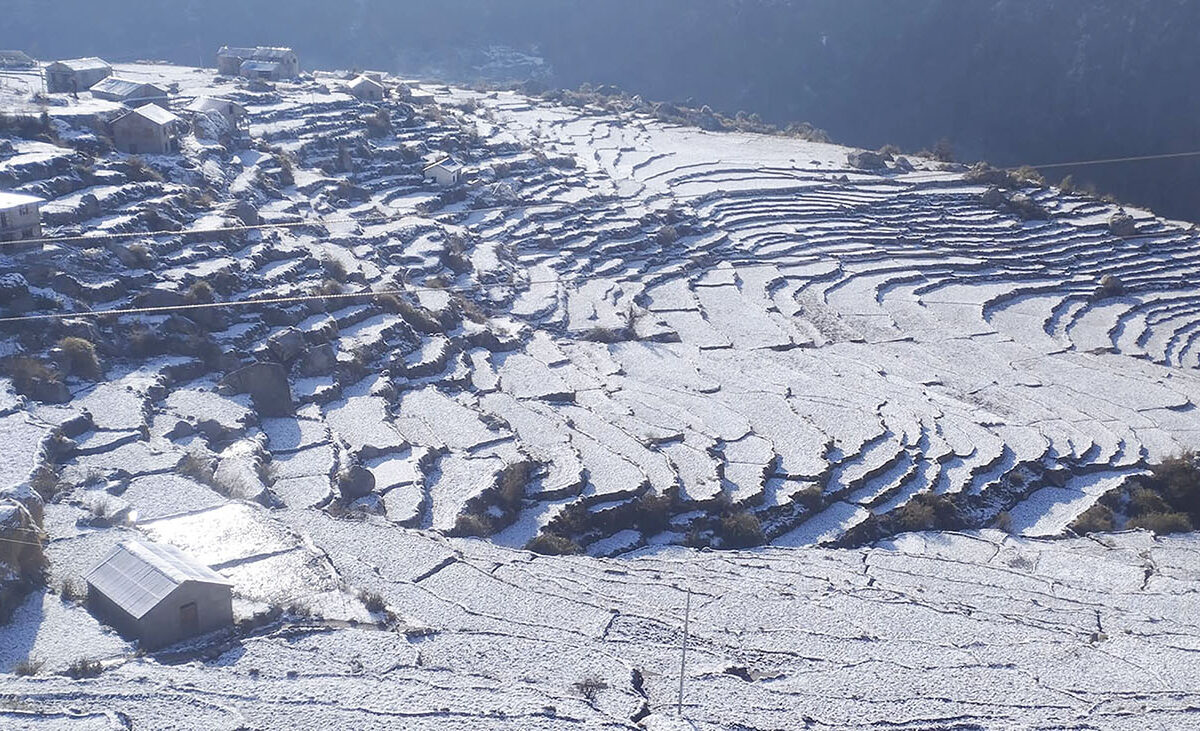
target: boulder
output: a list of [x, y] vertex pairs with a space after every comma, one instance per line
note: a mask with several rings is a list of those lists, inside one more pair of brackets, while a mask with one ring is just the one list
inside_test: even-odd
[[351, 465], [337, 475], [337, 484], [342, 498], [348, 503], [370, 495], [375, 489], [375, 477], [370, 471], [359, 465]]
[[303, 334], [295, 328], [287, 328], [270, 337], [268, 341], [267, 346], [274, 358], [285, 364], [289, 364], [304, 352], [306, 343]]
[[248, 201], [240, 200], [234, 206], [232, 211], [233, 215], [241, 221], [243, 225], [250, 226], [256, 226], [260, 224], [261, 220], [257, 209]]
[[309, 349], [304, 354], [299, 364], [299, 372], [306, 377], [330, 375], [337, 365], [336, 350], [331, 344], [326, 343]]
[[1138, 235], [1136, 220], [1131, 216], [1123, 212], [1118, 212], [1109, 219], [1108, 226], [1109, 230], [1113, 235], [1125, 238], [1134, 237]]
[[286, 369], [278, 363], [258, 362], [232, 372], [221, 381], [220, 387], [223, 392], [236, 394], [247, 393], [251, 395], [256, 409], [260, 416], [271, 417], [289, 416], [295, 413]]
[[868, 170], [878, 170], [886, 168], [886, 162], [882, 156], [875, 152], [862, 150], [849, 153], [848, 158], [849, 165], [857, 169]]

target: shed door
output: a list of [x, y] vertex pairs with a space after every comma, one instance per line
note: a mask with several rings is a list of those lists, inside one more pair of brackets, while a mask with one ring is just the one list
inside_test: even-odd
[[193, 602], [180, 606], [180, 625], [181, 633], [185, 636], [199, 634], [199, 625], [197, 604]]

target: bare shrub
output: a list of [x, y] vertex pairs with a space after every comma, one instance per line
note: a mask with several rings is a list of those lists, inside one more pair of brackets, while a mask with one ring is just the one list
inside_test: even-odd
[[1193, 524], [1188, 515], [1178, 512], [1152, 512], [1135, 517], [1129, 520], [1126, 527], [1132, 529], [1144, 529], [1160, 535], [1189, 532], [1193, 531]]
[[1093, 533], [1112, 532], [1115, 527], [1115, 515], [1112, 509], [1105, 505], [1097, 503], [1080, 515], [1070, 526], [1071, 530], [1078, 535], [1085, 535]]
[[590, 675], [574, 684], [575, 689], [590, 703], [595, 704], [600, 692], [609, 688], [609, 686], [601, 677], [594, 675]]
[[44, 666], [44, 660], [31, 654], [16, 665], [13, 671], [15, 675], [24, 677], [33, 676], [39, 674]]
[[103, 666], [100, 661], [95, 661], [84, 658], [80, 658], [71, 663], [66, 672], [69, 677], [76, 679], [90, 678], [99, 676], [104, 670]]
[[746, 511], [740, 511], [728, 515], [722, 518], [720, 526], [722, 545], [728, 548], [748, 548], [761, 545], [765, 542], [765, 537], [760, 523], [757, 517]]
[[60, 340], [57, 345], [57, 349], [62, 353], [63, 363], [69, 374], [95, 380], [102, 376], [102, 370], [96, 352], [95, 346], [88, 340], [77, 337], [67, 337]]
[[554, 533], [543, 532], [528, 543], [525, 548], [530, 551], [544, 555], [554, 556], [579, 554], [582, 550], [580, 546], [569, 539]]

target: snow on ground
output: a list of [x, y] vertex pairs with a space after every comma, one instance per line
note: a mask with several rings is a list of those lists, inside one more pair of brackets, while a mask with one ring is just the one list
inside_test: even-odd
[[[52, 94], [57, 143], [18, 141], [0, 163], [16, 188], [46, 196], [46, 233], [116, 231], [133, 237], [81, 247], [53, 244], [54, 269], [0, 256], [0, 279], [38, 312], [174, 305], [208, 295], [221, 300], [305, 295], [303, 302], [56, 322], [4, 337], [3, 353], [44, 354], [66, 334], [95, 340], [107, 375], [99, 386], [71, 377], [49, 405], [0, 387], [0, 490], [27, 495], [32, 474], [53, 498], [45, 511], [51, 588], [75, 578], [119, 539], [137, 535], [180, 545], [234, 579], [239, 617], [287, 606], [288, 618], [198, 661], [176, 665], [140, 657], [55, 593], [31, 594], [2, 632], [16, 640], [0, 659], [10, 669], [24, 652], [47, 653], [50, 671], [70, 660], [62, 635], [114, 666], [96, 681], [0, 676], [0, 713], [19, 727], [50, 728], [62, 721], [168, 727], [184, 714], [196, 727], [632, 728], [764, 728], [1184, 727], [1195, 700], [1193, 539], [1154, 540], [1142, 534], [1049, 543], [1103, 495], [1200, 438], [1195, 231], [1136, 211], [1134, 233], [1108, 230], [1115, 205], [1030, 187], [1049, 217], [1028, 222], [986, 205], [983, 188], [925, 159], [867, 172], [850, 167], [847, 148], [784, 136], [700, 131], [634, 112], [572, 109], [510, 92], [482, 93], [411, 83], [406, 102], [359, 103], [328, 76], [260, 89], [195, 68], [123, 63], [118, 74], [177, 87], [173, 107], [204, 93], [231, 97], [248, 107], [253, 145], [187, 140], [183, 155], [145, 158], [156, 174], [134, 181], [125, 155], [84, 159], [69, 145], [116, 105]], [[974, 529], [1005, 522], [1023, 539], [991, 533], [907, 535], [875, 548], [832, 550], [894, 533], [896, 519], [920, 495], [942, 495]], [[685, 723], [670, 721], [684, 589], [695, 591]], [[423, 161], [451, 149], [469, 169], [460, 197], [423, 181]], [[758, 526], [765, 549], [722, 554], [677, 547], [730, 545], [737, 524]], [[381, 629], [358, 591], [377, 592], [397, 621]], [[200, 229], [256, 219], [290, 225], [225, 234]], [[263, 392], [226, 376], [255, 362], [279, 363], [285, 372], [239, 374]], [[537, 540], [581, 557], [537, 557], [519, 550]], [[0, 89], [0, 104], [16, 110], [29, 101], [16, 83]], [[490, 533], [487, 542], [445, 537], [462, 531]]]

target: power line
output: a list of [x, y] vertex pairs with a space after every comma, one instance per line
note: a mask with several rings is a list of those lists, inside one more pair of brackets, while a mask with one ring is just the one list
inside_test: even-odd
[[427, 285], [410, 285], [397, 289], [367, 290], [358, 292], [296, 295], [250, 298], [213, 302], [133, 308], [117, 308], [105, 310], [28, 315], [0, 318], [0, 325], [21, 322], [125, 315], [151, 315], [175, 312], [270, 304], [286, 304], [317, 300], [346, 299], [365, 297], [398, 296], [414, 291], [447, 292], [471, 292], [491, 287], [511, 287], [544, 284], [556, 284], [572, 281], [577, 277], [568, 276], [555, 279], [519, 281], [482, 281], [470, 287], [439, 287]]
[[1091, 165], [1112, 164], [1128, 162], [1145, 161], [1193, 157], [1200, 157], [1200, 151], [1172, 153], [1166, 154], [1137, 156], [1103, 159], [1035, 165], [1028, 166], [1037, 169], [1090, 166]]

